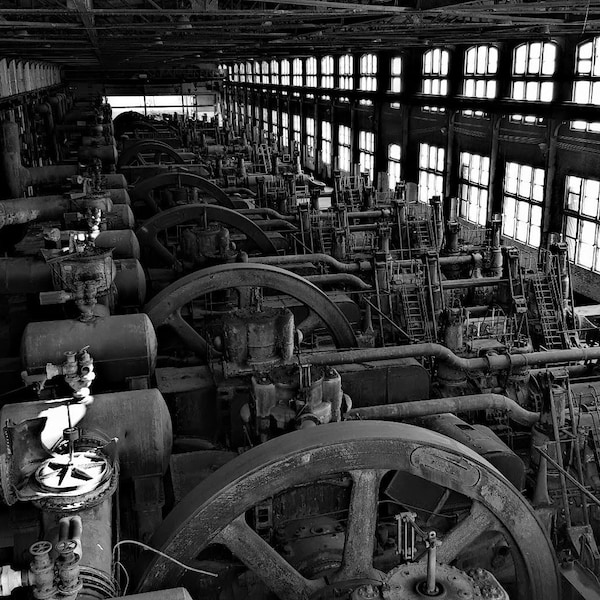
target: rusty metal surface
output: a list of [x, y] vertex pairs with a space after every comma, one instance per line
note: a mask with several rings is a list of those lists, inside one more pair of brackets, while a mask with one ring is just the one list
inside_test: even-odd
[[156, 328], [169, 323], [198, 353], [206, 352], [205, 341], [181, 318], [180, 309], [190, 301], [200, 296], [221, 290], [239, 287], [268, 287], [289, 295], [307, 305], [328, 326], [337, 348], [356, 347], [357, 343], [353, 329], [338, 307], [318, 288], [303, 278], [289, 271], [268, 265], [242, 264], [227, 264], [200, 270], [184, 277], [163, 290], [147, 303], [144, 310]]
[[[93, 431], [102, 431], [105, 436], [118, 438], [118, 446], [120, 466], [120, 475], [125, 478], [146, 476], [165, 472], [170, 458], [172, 442], [172, 427], [171, 418], [165, 401], [159, 390], [154, 389], [136, 390], [93, 395], [94, 400], [87, 408], [81, 425], [86, 429]], [[65, 402], [61, 400], [24, 402], [4, 405], [0, 411], [0, 416], [3, 423], [9, 420], [16, 423], [38, 418], [40, 414], [51, 409], [59, 411]]]
[[[557, 600], [561, 597], [558, 569], [550, 540], [528, 503], [496, 470], [474, 452], [455, 441], [418, 427], [402, 424], [372, 421], [357, 423], [336, 423], [289, 434], [256, 447], [227, 464], [187, 495], [167, 517], [150, 542], [153, 546], [181, 560], [192, 561], [203, 548], [214, 542], [225, 544], [273, 590], [283, 598], [303, 598], [324, 587], [324, 580], [307, 580], [246, 524], [244, 513], [262, 501], [294, 486], [302, 485], [340, 473], [350, 473], [354, 481], [350, 515], [354, 509], [365, 524], [348, 524], [348, 530], [356, 539], [345, 544], [342, 572], [362, 575], [370, 572], [372, 556], [360, 548], [369, 547], [370, 526], [375, 519], [368, 518], [358, 504], [376, 507], [370, 496], [379, 492], [378, 482], [383, 472], [392, 470], [417, 476], [459, 493], [473, 500], [471, 514], [445, 534], [446, 552], [443, 560], [450, 561], [492, 526], [500, 528], [510, 539], [516, 561], [520, 566], [518, 600], [534, 598]], [[181, 577], [183, 569], [158, 557], [147, 557], [135, 586], [138, 592], [174, 585]], [[335, 581], [335, 573], [328, 579]]]
[[189, 173], [177, 172], [160, 174], [145, 180], [135, 186], [131, 192], [132, 197], [143, 201], [152, 206], [150, 195], [155, 189], [168, 186], [177, 187], [194, 187], [200, 189], [208, 195], [215, 199], [216, 203], [227, 208], [234, 209], [235, 206], [233, 202], [223, 190], [203, 177]]
[[22, 340], [21, 353], [24, 368], [32, 373], [43, 373], [47, 363], [60, 364], [64, 361], [64, 352], [76, 350], [88, 346], [94, 359], [99, 385], [109, 386], [116, 384], [123, 385], [129, 377], [146, 376], [152, 373], [156, 362], [157, 343], [154, 328], [145, 314], [132, 314], [128, 315], [116, 315], [87, 322], [75, 320], [61, 320], [29, 323], [25, 329]]
[[269, 255], [277, 254], [277, 250], [268, 236], [256, 223], [238, 212], [224, 207], [205, 204], [190, 204], [176, 207], [160, 212], [146, 221], [142, 227], [136, 232], [140, 245], [150, 247], [166, 264], [173, 265], [177, 263], [177, 259], [158, 239], [158, 233], [170, 227], [198, 221], [215, 221], [234, 228], [240, 231], [249, 239], [255, 243], [261, 253]]

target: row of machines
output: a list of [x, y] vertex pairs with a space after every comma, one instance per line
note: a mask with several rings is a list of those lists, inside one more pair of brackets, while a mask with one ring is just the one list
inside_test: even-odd
[[331, 187], [301, 172], [295, 157], [211, 123], [148, 120], [131, 114], [112, 122], [106, 104], [71, 105], [61, 121], [70, 122], [67, 163], [36, 170], [21, 167], [18, 132], [10, 121], [3, 122], [2, 172], [17, 192], [0, 202], [0, 236], [4, 241], [0, 270], [0, 371], [2, 560], [0, 595], [39, 599], [132, 597], [218, 599], [382, 598], [393, 600], [429, 597], [519, 599], [595, 598], [600, 596], [598, 433], [597, 329], [576, 315], [566, 246], [557, 234], [545, 250], [530, 257], [502, 241], [500, 215], [484, 230], [470, 230], [457, 216], [456, 200], [434, 198], [427, 205], [416, 201], [414, 184], [401, 184], [389, 194], [373, 190], [366, 176], [334, 177]]

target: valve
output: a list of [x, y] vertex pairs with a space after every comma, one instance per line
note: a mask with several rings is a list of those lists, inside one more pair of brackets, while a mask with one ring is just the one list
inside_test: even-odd
[[41, 541], [33, 544], [29, 550], [34, 560], [30, 564], [29, 579], [28, 583], [32, 586], [33, 595], [36, 600], [46, 600], [52, 598], [56, 595], [57, 591], [54, 578], [54, 564], [50, 556], [52, 549], [52, 544], [47, 541]]

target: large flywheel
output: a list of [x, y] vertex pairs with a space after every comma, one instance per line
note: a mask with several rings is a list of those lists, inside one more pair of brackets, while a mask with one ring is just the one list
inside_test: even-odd
[[[141, 165], [148, 164], [161, 164], [163, 161], [163, 156], [170, 160], [164, 162], [172, 164], [185, 164], [184, 157], [171, 146], [159, 140], [142, 140], [133, 144], [120, 153], [119, 159], [117, 165], [117, 170], [124, 166], [137, 164]], [[146, 155], [152, 155], [153, 160], [146, 160]]]
[[[337, 305], [323, 292], [313, 284], [293, 272], [269, 265], [237, 263], [211, 267], [194, 272], [178, 280], [157, 294], [144, 308], [155, 328], [167, 326], [173, 330], [190, 350], [201, 356], [206, 357], [210, 350], [207, 340], [185, 317], [184, 311], [192, 301], [211, 294], [227, 290], [236, 290], [241, 298], [246, 296], [245, 290], [261, 288], [267, 288], [287, 295], [297, 300], [308, 308], [310, 316], [305, 320], [314, 322], [315, 318], [329, 329], [334, 343], [338, 348], [357, 347], [357, 340], [351, 325]], [[296, 326], [302, 331], [302, 322]]]
[[[225, 465], [189, 493], [170, 513], [151, 539], [152, 546], [188, 565], [215, 571], [219, 578], [202, 577], [154, 554], [141, 563], [136, 591], [142, 592], [184, 585], [197, 597], [301, 600], [331, 598], [403, 600], [432, 597], [467, 600], [485, 597], [506, 598], [492, 593], [493, 589], [507, 590], [511, 600], [557, 600], [561, 598], [559, 577], [552, 544], [527, 501], [492, 465], [460, 443], [425, 429], [405, 424], [373, 421], [334, 423], [288, 434], [259, 445]], [[406, 551], [415, 543], [408, 529], [395, 528], [407, 513], [414, 515], [414, 522], [441, 541], [433, 564], [436, 574], [432, 593], [427, 593], [431, 553], [418, 543], [412, 552]], [[488, 553], [495, 546], [504, 550], [489, 561]]]
[[177, 263], [177, 258], [159, 240], [159, 234], [169, 228], [188, 223], [199, 222], [217, 222], [237, 230], [244, 234], [248, 240], [252, 242], [263, 255], [272, 255], [277, 254], [277, 250], [268, 235], [252, 220], [236, 211], [215, 205], [201, 204], [190, 204], [176, 207], [160, 212], [146, 221], [136, 233], [140, 246], [150, 248], [159, 259], [170, 267]]
[[235, 204], [221, 188], [208, 180], [198, 175], [178, 171], [178, 172], [163, 173], [144, 180], [136, 185], [131, 192], [132, 199], [143, 201], [154, 214], [161, 210], [160, 204], [154, 196], [155, 192], [165, 187], [198, 189], [203, 194], [214, 201], [218, 205], [233, 209], [235, 208]]

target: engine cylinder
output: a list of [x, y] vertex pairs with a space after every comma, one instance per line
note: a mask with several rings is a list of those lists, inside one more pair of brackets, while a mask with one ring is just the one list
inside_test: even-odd
[[52, 321], [29, 323], [24, 331], [21, 347], [22, 366], [31, 374], [43, 373], [47, 363], [60, 364], [64, 359], [64, 353], [89, 346], [89, 352], [94, 358], [98, 384], [107, 386], [124, 385], [130, 378], [147, 377], [153, 373], [157, 355], [157, 342], [155, 332], [151, 322], [146, 314], [133, 314], [129, 315], [117, 315], [85, 322], [74, 320]]
[[131, 258], [140, 259], [140, 249], [139, 242], [135, 234], [132, 230], [126, 230], [113, 230], [101, 232], [95, 240], [95, 244], [97, 248], [112, 248], [114, 258]]

